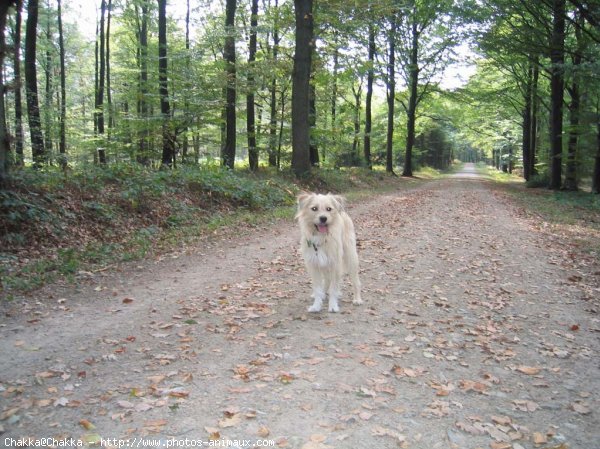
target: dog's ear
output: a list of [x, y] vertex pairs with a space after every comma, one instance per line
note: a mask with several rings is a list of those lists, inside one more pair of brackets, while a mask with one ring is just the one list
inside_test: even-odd
[[300, 209], [304, 206], [305, 202], [313, 195], [311, 193], [302, 191], [297, 197], [297, 201], [298, 207]]
[[345, 211], [346, 207], [346, 198], [340, 195], [334, 195], [330, 194], [335, 203], [336, 207], [340, 212]]

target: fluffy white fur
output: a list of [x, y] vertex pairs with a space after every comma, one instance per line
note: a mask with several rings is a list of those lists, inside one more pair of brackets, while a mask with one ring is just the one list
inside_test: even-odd
[[298, 196], [298, 208], [296, 216], [301, 230], [301, 249], [307, 270], [312, 279], [314, 304], [308, 308], [308, 312], [319, 312], [327, 294], [329, 299], [328, 308], [329, 312], [338, 312], [342, 278], [345, 272], [349, 274], [354, 290], [353, 304], [362, 304], [361, 293], [361, 286], [358, 274], [359, 263], [356, 245], [356, 238], [353, 222], [345, 210], [345, 199], [340, 196], [329, 194], [325, 195], [310, 193], [304, 193]]

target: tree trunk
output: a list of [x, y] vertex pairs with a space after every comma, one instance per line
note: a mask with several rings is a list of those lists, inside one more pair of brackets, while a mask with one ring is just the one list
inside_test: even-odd
[[536, 162], [537, 164], [538, 126], [538, 117], [539, 103], [538, 88], [539, 70], [538, 59], [536, 56], [533, 63], [532, 93], [531, 104], [532, 109], [531, 113], [530, 150], [529, 154], [530, 160], [530, 177], [535, 176], [537, 173]]
[[411, 49], [409, 71], [409, 85], [410, 93], [407, 114], [407, 135], [404, 168], [402, 175], [409, 177], [413, 175], [412, 162], [412, 152], [415, 140], [415, 134], [416, 116], [419, 74], [418, 60], [419, 40], [419, 33], [417, 25], [416, 11], [413, 11], [411, 42]]
[[295, 48], [292, 83], [292, 169], [297, 176], [303, 176], [310, 172], [311, 165], [310, 160], [310, 123], [309, 119], [310, 111], [310, 83], [311, 61], [314, 43], [313, 38], [313, 0], [294, 0], [296, 29], [295, 38]]
[[[274, 72], [271, 79], [270, 89], [270, 110], [269, 133], [269, 146], [268, 163], [270, 167], [278, 166], [277, 161], [277, 102], [276, 98], [277, 88], [277, 74]], [[273, 67], [277, 66], [278, 55], [280, 38], [279, 37], [278, 21], [279, 15], [278, 4], [278, 0], [275, 0], [275, 14], [273, 30]]]
[[[101, 142], [103, 142], [104, 134], [104, 98], [105, 76], [105, 24], [106, 0], [101, 0], [101, 4], [100, 19], [98, 37], [99, 48], [98, 53], [98, 61], [99, 67], [97, 68], [98, 80], [96, 87], [95, 104], [95, 110], [94, 114], [97, 134]], [[104, 165], [106, 162], [106, 150], [103, 143], [97, 148], [98, 161]]]
[[53, 82], [52, 78], [53, 68], [53, 60], [50, 43], [53, 42], [50, 14], [50, 1], [48, 0], [46, 15], [46, 64], [44, 68], [45, 76], [45, 106], [44, 110], [45, 132], [45, 151], [48, 159], [52, 158], [53, 142], [53, 109], [52, 105], [53, 95]]
[[235, 20], [236, 0], [226, 0], [226, 14], [225, 29], [226, 35], [224, 49], [224, 58], [226, 66], [226, 71], [227, 85], [226, 89], [225, 118], [226, 125], [225, 134], [225, 142], [223, 146], [221, 155], [222, 165], [230, 169], [234, 169], [236, 149], [236, 65], [235, 42]]
[[168, 92], [168, 76], [167, 72], [168, 64], [167, 48], [166, 25], [166, 0], [158, 0], [158, 33], [159, 45], [158, 47], [159, 85], [160, 107], [162, 119], [162, 157], [161, 162], [163, 167], [172, 168], [174, 160], [174, 139], [170, 119], [170, 106]]
[[388, 112], [387, 121], [386, 152], [386, 172], [393, 174], [393, 142], [394, 120], [395, 90], [395, 49], [396, 27], [396, 18], [392, 15], [390, 26], [388, 41], [389, 48], [388, 63], [387, 97]]
[[[141, 19], [138, 24], [139, 52], [139, 65], [140, 69], [139, 82], [139, 98], [137, 108], [140, 120], [142, 124], [139, 137], [139, 146], [137, 158], [138, 162], [144, 165], [148, 165], [150, 161], [149, 148], [149, 133], [148, 126], [146, 122], [149, 114], [147, 99], [148, 93], [148, 18], [149, 15], [148, 5], [145, 1], [141, 3]], [[137, 17], [140, 17], [138, 12]]]
[[[190, 0], [186, 0], [185, 34], [185, 47], [186, 51], [185, 56], [185, 64], [186, 74], [190, 74], [190, 67], [191, 63], [190, 52]], [[188, 125], [186, 121], [183, 130], [182, 153], [182, 162], [186, 163], [188, 159], [189, 140], [188, 137]], [[190, 108], [188, 95], [186, 95], [184, 99], [184, 110], [185, 114], [189, 114]]]
[[566, 171], [563, 189], [571, 191], [578, 191], [577, 168], [577, 149], [580, 131], [579, 127], [580, 103], [579, 72], [582, 61], [584, 48], [582, 40], [581, 29], [584, 25], [583, 16], [577, 13], [576, 20], [575, 33], [577, 45], [572, 57], [573, 71], [571, 86], [569, 90], [571, 99], [569, 106], [569, 117], [570, 121], [567, 158]]
[[112, 0], [108, 0], [107, 9], [107, 17], [106, 34], [105, 38], [106, 42], [106, 96], [107, 100], [108, 120], [109, 140], [111, 131], [114, 127], [114, 117], [112, 101], [111, 83], [110, 56], [110, 30], [112, 13]]
[[318, 148], [316, 140], [314, 137], [316, 128], [316, 120], [317, 116], [316, 105], [316, 87], [314, 82], [314, 78], [311, 76], [310, 88], [309, 101], [309, 120], [310, 132], [309, 130], [310, 138], [310, 160], [311, 166], [319, 166], [320, 161]]
[[368, 45], [368, 58], [369, 66], [367, 76], [367, 85], [365, 113], [364, 140], [364, 144], [363, 149], [365, 161], [368, 168], [372, 170], [371, 149], [372, 110], [372, 100], [373, 90], [374, 74], [375, 42], [375, 32], [372, 20], [370, 20], [368, 34], [369, 32]]
[[560, 189], [561, 185], [562, 171], [562, 129], [564, 90], [564, 61], [565, 21], [565, 0], [553, 0], [552, 4], [553, 16], [553, 25], [550, 49], [551, 69], [551, 78], [550, 82], [551, 88], [550, 142], [550, 189]]
[[22, 99], [22, 89], [21, 60], [20, 56], [21, 48], [22, 8], [22, 0], [16, 0], [16, 9], [15, 26], [13, 38], [14, 45], [13, 60], [15, 107], [15, 165], [19, 166], [23, 166], [24, 162], [24, 156], [23, 152], [24, 144], [23, 118]]
[[29, 0], [27, 10], [25, 57], [25, 69], [26, 91], [27, 105], [32, 151], [34, 166], [38, 167], [46, 162], [46, 156], [41, 126], [37, 81], [36, 55], [37, 39], [38, 5], [38, 0]]
[[[359, 143], [360, 141], [360, 116], [361, 106], [362, 84], [356, 88], [353, 84], [353, 94], [355, 102], [354, 105], [354, 134], [352, 150], [353, 158], [355, 157], [357, 163], [360, 163]], [[359, 81], [362, 83], [362, 80]]]
[[257, 27], [258, 5], [258, 0], [252, 0], [251, 8], [250, 35], [249, 43], [248, 70], [248, 83], [247, 106], [247, 130], [249, 167], [252, 172], [258, 170], [259, 157], [257, 145], [255, 117], [255, 98], [254, 91], [255, 87], [254, 74], [254, 64], [257, 47]]
[[523, 165], [523, 176], [526, 181], [529, 181], [531, 176], [531, 132], [532, 88], [533, 69], [530, 63], [528, 70], [525, 91], [523, 95], [524, 103], [522, 114], [522, 143]]
[[338, 85], [339, 57], [338, 45], [336, 41], [337, 37], [337, 33], [334, 36], [333, 73], [332, 72], [333, 83], [331, 93], [331, 133], [334, 139], [332, 143], [332, 149], [336, 150], [336, 143], [338, 143], [338, 139], [335, 137], [338, 135], [337, 122], [337, 107]]
[[[7, 127], [5, 104], [4, 94], [5, 90], [3, 75], [3, 70], [0, 69], [0, 189], [4, 188], [8, 177], [10, 148], [9, 137]], [[0, 68], [3, 68], [4, 56], [6, 52], [5, 33], [8, 11], [12, 2], [7, 1], [0, 3]]]
[[596, 121], [597, 119], [596, 128], [596, 153], [595, 158], [594, 171], [592, 177], [592, 192], [596, 194], [600, 194], [600, 105], [598, 105], [596, 109]]
[[58, 22], [59, 44], [60, 74], [60, 102], [59, 125], [59, 163], [64, 169], [67, 165], [66, 150], [66, 82], [65, 59], [64, 39], [62, 21], [62, 0], [58, 0]]

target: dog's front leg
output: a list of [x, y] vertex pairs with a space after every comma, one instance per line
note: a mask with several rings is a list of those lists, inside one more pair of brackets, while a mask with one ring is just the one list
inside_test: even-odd
[[324, 285], [325, 281], [324, 278], [320, 272], [320, 270], [313, 267], [308, 267], [309, 273], [312, 279], [313, 287], [313, 291], [312, 296], [314, 300], [313, 304], [308, 308], [308, 312], [316, 313], [321, 311], [323, 301], [326, 295], [326, 290]]
[[339, 306], [338, 301], [341, 295], [341, 281], [342, 273], [337, 270], [331, 270], [329, 280], [328, 290], [329, 300], [328, 311], [337, 313], [339, 310]]

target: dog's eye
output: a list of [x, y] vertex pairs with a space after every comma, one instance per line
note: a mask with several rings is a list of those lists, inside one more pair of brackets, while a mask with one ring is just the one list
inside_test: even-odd
[[315, 212], [318, 210], [318, 207], [314, 206], [310, 209]]
[[326, 209], [328, 212], [332, 211], [332, 208], [331, 207], [327, 207]]

